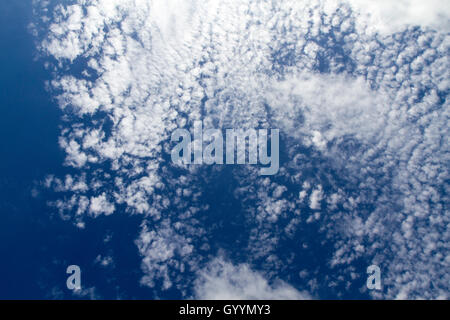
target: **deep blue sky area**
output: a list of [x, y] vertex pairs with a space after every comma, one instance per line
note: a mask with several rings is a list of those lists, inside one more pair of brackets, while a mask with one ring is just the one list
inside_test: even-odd
[[40, 230], [48, 224], [43, 221], [47, 219], [45, 207], [32, 201], [31, 193], [34, 182], [42, 179], [47, 172], [61, 163], [62, 155], [57, 146], [57, 133], [58, 109], [54, 106], [44, 88], [44, 82], [49, 76], [38, 62], [33, 60], [36, 55], [34, 41], [27, 28], [31, 18], [31, 1], [2, 1], [0, 5], [0, 39], [1, 43], [0, 58], [1, 67], [0, 86], [0, 104], [1, 108], [0, 127], [0, 213], [0, 254], [1, 258], [0, 267], [2, 276], [0, 280], [0, 298], [29, 298], [41, 296], [36, 276], [39, 272], [38, 262], [42, 256], [42, 247], [47, 241]]
[[32, 17], [31, 1], [19, 1], [2, 1], [0, 5], [0, 38], [1, 44], [0, 57], [1, 69], [0, 84], [0, 104], [1, 108], [0, 127], [0, 240], [0, 268], [2, 276], [0, 280], [0, 298], [42, 298], [43, 294], [39, 279], [46, 265], [51, 263], [52, 256], [48, 251], [55, 243], [55, 231], [61, 232], [65, 224], [52, 218], [44, 198], [32, 198], [32, 190], [49, 172], [61, 170], [63, 155], [57, 143], [60, 112], [44, 88], [46, 80], [50, 80], [50, 75], [36, 58], [35, 40], [27, 29]]

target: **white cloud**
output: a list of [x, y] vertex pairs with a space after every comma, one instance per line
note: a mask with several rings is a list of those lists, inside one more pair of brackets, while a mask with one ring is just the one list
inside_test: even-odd
[[[446, 211], [448, 164], [448, 103], [449, 73], [448, 52], [450, 45], [447, 6], [440, 1], [421, 2], [417, 1], [350, 1], [350, 6], [334, 1], [289, 1], [262, 3], [258, 1], [170, 1], [80, 0], [66, 6], [59, 4], [51, 16], [41, 50], [56, 60], [53, 87], [66, 117], [59, 144], [66, 152], [66, 163], [81, 172], [68, 179], [49, 178], [47, 184], [66, 197], [53, 203], [65, 218], [75, 215], [75, 222], [82, 226], [83, 214], [111, 214], [118, 205], [125, 205], [127, 212], [143, 214], [144, 226], [137, 244], [143, 257], [144, 283], [153, 286], [156, 279], [163, 279], [165, 288], [181, 286], [177, 272], [197, 272], [204, 260], [190, 241], [207, 242], [204, 236], [206, 228], [196, 217], [207, 209], [199, 200], [205, 180], [196, 180], [201, 169], [189, 168], [181, 178], [171, 178], [171, 170], [162, 157], [170, 131], [181, 123], [188, 124], [201, 117], [210, 127], [277, 126], [292, 142], [288, 161], [282, 165], [277, 180], [260, 178], [252, 168], [236, 169], [234, 179], [241, 185], [233, 194], [241, 202], [249, 230], [248, 243], [249, 260], [262, 259], [273, 274], [291, 264], [277, 255], [285, 233], [291, 235], [306, 222], [303, 211], [323, 209], [309, 218], [320, 225], [323, 238], [331, 239], [336, 248], [327, 261], [333, 266], [347, 266], [339, 272], [353, 271], [355, 259], [363, 257], [384, 266], [386, 290], [381, 297], [436, 298], [448, 291], [448, 233], [445, 228], [450, 219]], [[228, 270], [234, 270], [258, 281], [267, 294], [296, 294], [288, 285], [270, 286], [257, 272], [222, 262], [214, 273], [226, 274], [211, 282], [223, 285], [226, 291], [235, 289], [227, 280]], [[435, 29], [407, 30], [403, 36], [390, 33], [405, 28], [409, 23]], [[76, 58], [81, 58], [77, 67], [93, 77], [80, 77], [71, 69]], [[304, 157], [295, 147], [299, 145], [311, 151], [311, 158]], [[320, 282], [311, 279], [312, 287]]]
[[323, 198], [323, 194], [322, 187], [320, 184], [317, 188], [312, 191], [310, 199], [310, 203], [309, 205], [311, 209], [316, 210], [320, 209], [321, 207], [320, 203]]
[[220, 258], [216, 258], [208, 264], [207, 268], [199, 273], [198, 277], [195, 283], [195, 299], [226, 300], [300, 300], [311, 299], [310, 295], [303, 291], [299, 291], [282, 280], [274, 281], [272, 285], [260, 272], [254, 271], [246, 264], [235, 265], [224, 261]]
[[[274, 109], [274, 119], [282, 126], [285, 132], [298, 137], [306, 136], [304, 143], [314, 145], [320, 149], [324, 149], [330, 140], [347, 135], [353, 135], [361, 139], [370, 141], [377, 132], [384, 126], [387, 109], [387, 100], [383, 92], [379, 92], [372, 90], [366, 80], [362, 77], [354, 78], [344, 74], [319, 74], [301, 70], [298, 76], [290, 75], [282, 82], [276, 82], [266, 95], [268, 101]], [[299, 126], [296, 114], [302, 114], [306, 120]]]
[[369, 29], [374, 32], [390, 33], [400, 31], [409, 26], [418, 26], [449, 30], [450, 24], [450, 7], [447, 0], [431, 0], [427, 1], [415, 0], [349, 0], [353, 8], [359, 11], [363, 15], [364, 23], [369, 25]]
[[102, 193], [102, 194], [96, 197], [91, 197], [90, 202], [89, 209], [89, 213], [95, 217], [101, 214], [109, 215], [113, 213], [115, 211], [115, 207], [114, 204], [109, 202], [106, 197], [106, 193]]

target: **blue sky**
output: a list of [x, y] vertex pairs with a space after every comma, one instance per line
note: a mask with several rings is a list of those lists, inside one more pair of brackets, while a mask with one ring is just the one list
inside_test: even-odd
[[[443, 0], [431, 0], [425, 8], [421, 1], [287, 1], [152, 1], [114, 0], [22, 1], [0, 4], [1, 73], [0, 246], [0, 298], [91, 299], [255, 298], [268, 299], [416, 299], [449, 299], [448, 156], [450, 9]], [[177, 165], [170, 162], [170, 136], [174, 129], [188, 127], [200, 119], [207, 128], [271, 128], [280, 130], [280, 171], [274, 176], [260, 176], [257, 165]], [[66, 288], [66, 266], [79, 264], [82, 274], [82, 290], [74, 292]], [[366, 288], [367, 267], [374, 264], [380, 266], [383, 288], [372, 292]]]

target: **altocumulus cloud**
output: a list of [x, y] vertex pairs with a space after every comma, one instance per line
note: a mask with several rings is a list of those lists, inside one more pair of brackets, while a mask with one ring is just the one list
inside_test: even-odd
[[[143, 284], [153, 287], [162, 279], [164, 288], [193, 289], [199, 297], [212, 297], [211, 286], [221, 286], [220, 297], [239, 291], [243, 297], [268, 298], [305, 298], [310, 295], [299, 292], [330, 289], [339, 297], [358, 275], [356, 269], [358, 259], [383, 266], [383, 291], [370, 293], [379, 298], [448, 298], [450, 275], [448, 193], [448, 132], [449, 52], [450, 46], [448, 5], [441, 1], [428, 1], [425, 9], [420, 1], [280, 1], [222, 1], [76, 0], [60, 4], [36, 1], [36, 30], [42, 53], [50, 57], [48, 65], [55, 73], [50, 85], [66, 116], [59, 143], [66, 153], [66, 163], [80, 172], [63, 178], [49, 176], [45, 184], [65, 196], [53, 203], [64, 217], [82, 226], [86, 216], [112, 215], [120, 206], [130, 213], [142, 214], [144, 221], [136, 243], [142, 256]], [[245, 167], [232, 169], [237, 186], [231, 194], [242, 207], [243, 220], [248, 231], [245, 251], [248, 264], [236, 265], [205, 254], [215, 238], [209, 236], [210, 226], [203, 221], [211, 204], [204, 200], [205, 187], [214, 180], [197, 167], [178, 168], [183, 173], [175, 175], [173, 165], [166, 160], [171, 131], [201, 119], [206, 126], [217, 128], [276, 127], [286, 136], [285, 158], [276, 177], [260, 177], [253, 168]], [[311, 248], [311, 243], [298, 235], [312, 229], [331, 247], [322, 265], [302, 266], [300, 256]], [[300, 273], [313, 276], [300, 290], [280, 280], [277, 285], [268, 285], [281, 273], [289, 283]], [[286, 256], [281, 250], [290, 240], [299, 249]], [[198, 278], [182, 282], [182, 274], [197, 274]], [[251, 266], [257, 264], [264, 270], [252, 271]], [[319, 277], [324, 267], [329, 274]], [[254, 294], [258, 287], [262, 295]]]

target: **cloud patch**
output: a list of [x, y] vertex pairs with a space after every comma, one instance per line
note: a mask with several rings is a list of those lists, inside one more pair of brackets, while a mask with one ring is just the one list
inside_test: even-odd
[[206, 269], [200, 272], [195, 282], [195, 299], [224, 300], [301, 300], [312, 299], [308, 293], [298, 290], [281, 280], [275, 281], [271, 284], [260, 272], [252, 270], [248, 264], [241, 264], [235, 265], [220, 258], [216, 258], [207, 265]]

